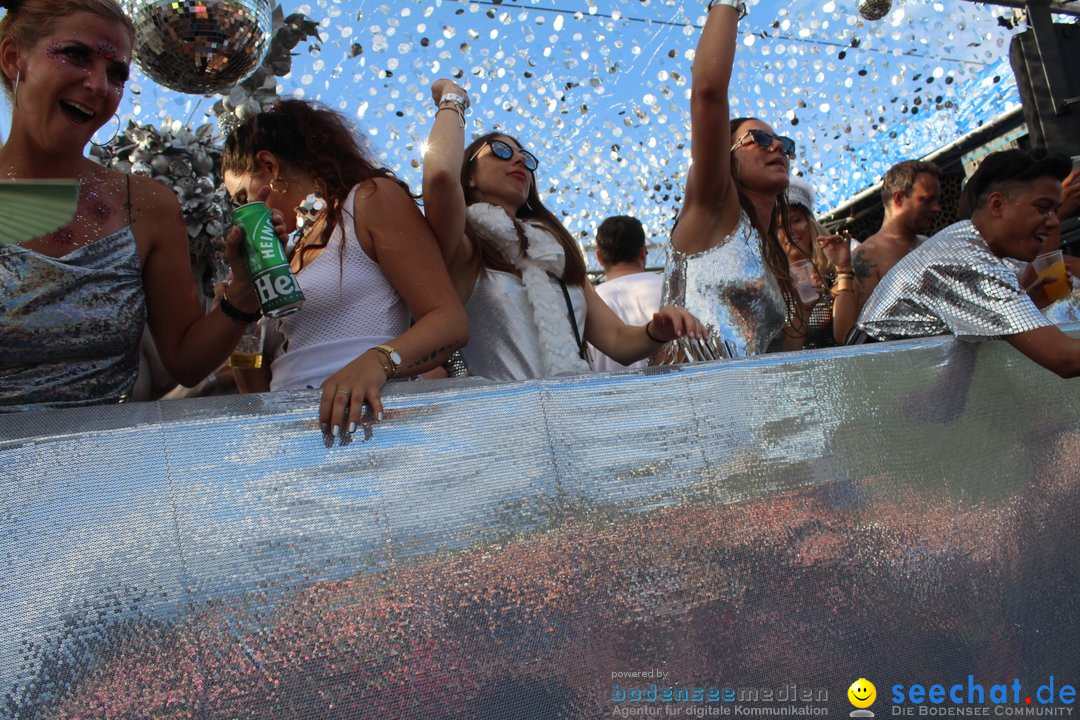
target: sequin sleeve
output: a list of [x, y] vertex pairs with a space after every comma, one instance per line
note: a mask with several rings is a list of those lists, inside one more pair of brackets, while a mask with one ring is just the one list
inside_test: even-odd
[[1050, 324], [1019, 284], [1011, 268], [1001, 263], [992, 265], [947, 265], [940, 267], [932, 267], [924, 274], [922, 291], [937, 299], [935, 313], [954, 335], [983, 337], [1009, 335], [1039, 328]]
[[[1039, 328], [1050, 324], [1021, 287], [1013, 271], [1001, 262], [972, 264], [950, 263], [933, 264], [922, 269], [917, 278], [896, 294], [893, 302], [880, 304], [860, 318], [860, 327], [875, 337], [917, 337], [950, 333], [959, 337], [994, 337], [1013, 334]], [[883, 286], [882, 291], [887, 294], [891, 289]]]
[[920, 337], [950, 333], [960, 337], [993, 337], [1016, 334], [1051, 324], [1042, 314], [1021, 287], [1014, 269], [992, 253], [970, 221], [962, 221], [947, 228], [906, 256], [884, 277], [863, 309], [858, 326], [871, 336], [881, 339]]

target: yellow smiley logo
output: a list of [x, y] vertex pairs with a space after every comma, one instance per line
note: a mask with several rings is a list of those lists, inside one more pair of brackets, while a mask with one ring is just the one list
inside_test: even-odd
[[876, 689], [874, 685], [864, 678], [860, 678], [851, 685], [848, 690], [848, 697], [851, 704], [857, 708], [866, 708], [873, 704], [876, 698]]

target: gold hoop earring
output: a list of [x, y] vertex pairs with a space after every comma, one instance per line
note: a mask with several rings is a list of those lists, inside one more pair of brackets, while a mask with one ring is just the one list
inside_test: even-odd
[[[288, 194], [289, 186], [287, 180], [280, 177], [278, 177], [271, 180], [270, 185], [270, 189], [283, 194]], [[284, 185], [284, 187], [276, 187], [274, 183], [280, 183]]]

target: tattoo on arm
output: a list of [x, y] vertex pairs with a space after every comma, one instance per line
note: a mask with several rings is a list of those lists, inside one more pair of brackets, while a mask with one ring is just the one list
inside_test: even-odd
[[454, 346], [452, 344], [448, 344], [429, 353], [423, 357], [418, 359], [413, 362], [406, 365], [407, 370], [420, 366], [451, 350]]
[[855, 277], [861, 280], [869, 279], [872, 274], [871, 270], [872, 264], [867, 261], [863, 253], [859, 252], [852, 259], [852, 270]]

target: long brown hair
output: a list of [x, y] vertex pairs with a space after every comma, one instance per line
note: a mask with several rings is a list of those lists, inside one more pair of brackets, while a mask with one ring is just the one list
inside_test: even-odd
[[[518, 219], [541, 224], [553, 234], [563, 248], [565, 256], [565, 263], [562, 279], [566, 284], [583, 285], [586, 279], [586, 267], [579, 247], [570, 234], [554, 214], [543, 205], [538, 194], [535, 174], [530, 171], [531, 181], [526, 203], [518, 209], [515, 215]], [[473, 191], [469, 184], [472, 171], [472, 158], [482, 147], [493, 139], [506, 138], [513, 142], [519, 147], [524, 147], [513, 137], [503, 132], [492, 132], [478, 137], [465, 149], [460, 178], [467, 206], [476, 202]], [[485, 267], [506, 272], [516, 272], [515, 268], [496, 251], [483, 242], [474, 240], [480, 251], [482, 261]], [[526, 242], [522, 236], [521, 241]]]
[[[730, 168], [737, 192], [740, 205], [749, 218], [751, 223], [758, 231], [762, 241], [762, 255], [764, 263], [779, 284], [789, 318], [795, 309], [795, 291], [790, 276], [786, 254], [779, 239], [778, 231], [781, 226], [791, 238], [789, 209], [785, 193], [781, 192], [777, 195], [772, 213], [766, 226], [762, 218], [759, 218], [756, 210], [738, 179], [738, 163], [734, 146], [731, 151]], [[730, 126], [731, 142], [733, 146], [741, 135], [740, 131], [742, 124], [758, 118], [740, 117], [731, 120]]]
[[[8, 9], [0, 24], [0, 40], [9, 37], [21, 51], [33, 48], [40, 40], [50, 34], [58, 21], [71, 14], [79, 12], [88, 12], [124, 26], [133, 44], [135, 35], [134, 25], [115, 0], [2, 0], [0, 6]], [[9, 97], [12, 91], [12, 81], [0, 72]]]
[[264, 150], [276, 156], [283, 165], [314, 178], [319, 193], [328, 205], [327, 222], [320, 236], [315, 242], [305, 245], [304, 250], [325, 247], [337, 225], [342, 222], [345, 202], [354, 185], [377, 178], [385, 178], [395, 182], [414, 198], [407, 185], [396, 177], [391, 170], [377, 165], [370, 159], [355, 130], [341, 114], [311, 102], [299, 100], [281, 100], [269, 110], [250, 117], [230, 134], [226, 140], [222, 156], [222, 171], [244, 174], [258, 173], [256, 154]]

